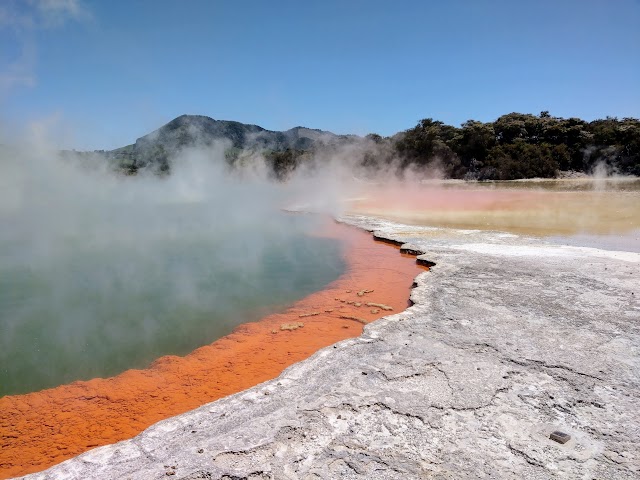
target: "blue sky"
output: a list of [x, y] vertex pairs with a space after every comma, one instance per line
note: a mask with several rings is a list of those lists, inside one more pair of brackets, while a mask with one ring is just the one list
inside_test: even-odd
[[432, 117], [457, 126], [469, 118], [488, 121], [513, 111], [536, 113], [547, 109], [554, 115], [593, 119], [611, 115], [640, 117], [640, 0], [548, 0], [357, 1], [244, 1], [4, 0], [0, 5], [0, 125], [7, 133], [18, 132], [34, 122], [50, 127], [59, 146], [83, 149], [112, 148], [125, 145], [181, 114], [190, 113], [255, 124], [278, 131], [300, 125], [345, 133], [389, 135], [414, 126], [420, 118]]

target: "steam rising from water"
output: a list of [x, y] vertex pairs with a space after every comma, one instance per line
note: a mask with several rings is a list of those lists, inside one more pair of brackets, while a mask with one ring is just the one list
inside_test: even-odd
[[230, 331], [234, 325], [258, 318], [270, 310], [316, 290], [337, 277], [343, 266], [337, 242], [307, 235], [317, 227], [317, 218], [286, 215], [279, 210], [292, 192], [264, 180], [258, 169], [240, 178], [224, 170], [224, 144], [211, 149], [183, 151], [171, 175], [164, 177], [143, 173], [129, 177], [109, 173], [102, 164], [91, 159], [63, 158], [45, 149], [2, 149], [0, 164], [0, 340], [0, 395], [37, 389], [80, 378], [111, 375], [127, 368], [144, 366], [161, 354], [187, 352]]

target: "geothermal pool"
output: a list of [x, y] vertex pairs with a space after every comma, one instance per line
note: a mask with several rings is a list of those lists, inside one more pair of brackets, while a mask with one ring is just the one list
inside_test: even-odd
[[[339, 240], [346, 268], [336, 281], [294, 303], [288, 308], [237, 328], [229, 335], [184, 356], [163, 356], [144, 370], [128, 370], [114, 377], [77, 382], [37, 392], [0, 398], [0, 478], [38, 471], [92, 448], [132, 437], [159, 420], [182, 413], [206, 403], [240, 391], [275, 377], [285, 368], [308, 357], [320, 349], [344, 339], [361, 335], [364, 324], [406, 308], [414, 277], [426, 268], [416, 264], [415, 256], [398, 253], [398, 248], [372, 240], [371, 234], [327, 221], [316, 234]], [[392, 311], [366, 306], [368, 302], [387, 305]]]
[[[5, 234], [0, 248], [0, 332], [0, 396], [30, 392], [77, 380], [111, 376], [130, 368], [143, 368], [162, 355], [183, 355], [231, 332], [236, 325], [255, 320], [321, 288], [338, 277], [345, 268], [338, 240], [303, 234], [313, 219], [282, 214], [272, 217], [271, 227], [244, 225], [240, 228], [212, 231], [210, 238], [186, 230], [178, 235], [149, 235], [141, 246], [129, 239], [100, 242], [75, 232], [48, 244], [46, 254], [37, 254], [23, 243], [11, 243]], [[179, 223], [187, 214], [177, 208], [171, 215], [164, 213], [166, 222]], [[278, 231], [294, 232], [283, 237]]]
[[314, 235], [319, 218], [281, 212], [288, 199], [284, 188], [259, 176], [238, 177], [225, 169], [224, 151], [183, 151], [171, 176], [161, 177], [145, 172], [135, 176], [114, 175], [99, 159], [67, 157], [32, 148], [2, 151], [0, 165], [0, 396], [31, 392], [78, 380], [112, 376], [131, 368], [144, 368], [163, 355], [184, 355], [231, 332], [235, 326], [258, 319], [317, 290], [337, 278], [345, 267], [340, 245], [335, 239]]
[[[353, 213], [375, 216], [411, 225], [469, 230], [492, 230], [542, 238], [555, 243], [588, 246], [613, 250], [640, 251], [640, 179], [634, 177], [602, 178], [601, 179], [539, 180], [496, 182], [484, 182], [436, 181], [410, 184], [399, 187], [394, 185], [382, 185], [368, 191], [364, 190], [358, 199], [353, 201], [350, 208]], [[423, 234], [442, 235], [443, 230], [434, 230]]]

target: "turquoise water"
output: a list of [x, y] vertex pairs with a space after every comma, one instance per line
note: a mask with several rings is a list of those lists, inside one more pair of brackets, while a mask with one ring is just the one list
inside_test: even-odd
[[170, 354], [183, 355], [228, 333], [239, 324], [255, 320], [323, 287], [338, 277], [345, 269], [338, 241], [306, 235], [311, 219], [277, 214], [260, 226], [242, 222], [221, 227], [193, 228], [193, 211], [188, 224], [180, 225], [185, 213], [179, 210], [168, 215], [164, 212], [164, 221], [171, 221], [172, 229], [160, 227], [138, 239], [122, 234], [123, 229], [77, 232], [24, 242], [25, 235], [0, 235], [0, 395], [27, 393], [81, 379], [112, 376], [130, 368], [143, 368], [160, 356]]

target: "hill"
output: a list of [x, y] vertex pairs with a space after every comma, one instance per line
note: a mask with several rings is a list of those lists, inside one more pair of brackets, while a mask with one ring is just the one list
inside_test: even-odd
[[301, 127], [295, 127], [286, 131], [271, 131], [256, 125], [224, 120], [216, 120], [206, 116], [196, 115], [182, 115], [156, 130], [136, 140], [134, 144], [103, 153], [111, 159], [115, 159], [120, 167], [133, 171], [150, 166], [161, 171], [169, 171], [172, 160], [179, 151], [187, 147], [210, 147], [217, 142], [224, 141], [227, 158], [232, 161], [243, 151], [259, 152], [272, 159], [276, 159], [287, 152], [303, 152], [320, 148], [335, 147], [355, 141], [361, 137], [350, 135], [337, 135], [331, 132]]

